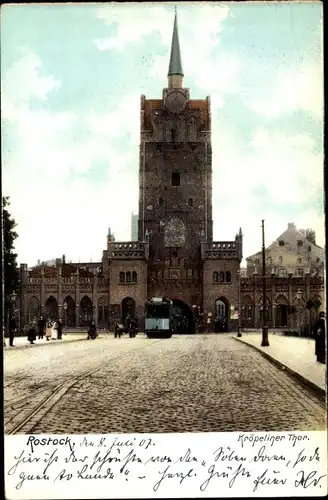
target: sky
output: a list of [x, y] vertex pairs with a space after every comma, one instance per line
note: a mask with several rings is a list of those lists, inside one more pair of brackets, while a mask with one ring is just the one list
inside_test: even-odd
[[[66, 255], [66, 261], [100, 261], [109, 226], [117, 241], [125, 241], [131, 238], [131, 211], [138, 211], [138, 171], [140, 128], [140, 95], [144, 94], [149, 98], [160, 98], [166, 85], [174, 16], [174, 3], [107, 3], [101, 4], [48, 4], [6, 5], [1, 8], [2, 174], [2, 193], [11, 198], [11, 212], [18, 225], [16, 247], [19, 262], [35, 265], [38, 259], [45, 260]], [[178, 2], [178, 24], [185, 85], [195, 100], [211, 95], [213, 166], [213, 200], [214, 240], [233, 240], [241, 226], [244, 236], [244, 258], [258, 251], [261, 246], [261, 219], [265, 219], [267, 245], [275, 239], [294, 221], [299, 228], [311, 227], [316, 230], [318, 244], [324, 245], [323, 176], [323, 120], [322, 3], [216, 3]]]

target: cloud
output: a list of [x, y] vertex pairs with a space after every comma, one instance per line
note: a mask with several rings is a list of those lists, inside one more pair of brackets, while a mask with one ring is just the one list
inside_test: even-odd
[[117, 30], [117, 34], [103, 39], [96, 39], [94, 42], [99, 50], [117, 50], [122, 51], [130, 44], [138, 43], [142, 38], [155, 32], [159, 32], [163, 40], [168, 39], [172, 24], [172, 15], [165, 7], [153, 7], [145, 12], [144, 6], [131, 7], [131, 5], [123, 6], [115, 6], [112, 4], [102, 6], [97, 12], [96, 17], [103, 22], [107, 26], [115, 25]]
[[312, 138], [305, 134], [283, 134], [278, 131], [273, 132], [264, 127], [255, 129], [247, 149], [238, 140], [238, 135], [233, 128], [221, 132], [219, 123], [216, 119], [213, 124], [213, 144], [217, 145], [213, 153], [213, 205], [214, 239], [232, 239], [240, 225], [245, 235], [244, 244], [244, 256], [251, 255], [261, 247], [261, 219], [266, 219], [268, 244], [279, 236], [287, 226], [286, 211], [292, 219], [288, 222], [294, 222], [300, 227], [306, 226], [316, 229], [318, 243], [324, 245], [324, 215], [313, 207], [317, 193], [323, 191], [323, 175], [322, 156], [314, 152], [315, 143]]
[[[9, 119], [17, 117], [17, 113], [27, 106], [31, 98], [35, 97], [40, 100], [45, 101], [49, 93], [59, 88], [62, 82], [50, 75], [45, 76], [40, 73], [42, 66], [40, 58], [31, 50], [25, 47], [21, 49], [22, 57], [16, 62], [12, 66], [3, 77], [2, 88], [2, 92], [5, 98], [2, 104], [2, 114], [4, 119], [9, 118]], [[21, 78], [24, 74], [24, 79]]]
[[[60, 85], [51, 75], [43, 76], [40, 58], [29, 51], [24, 53], [22, 58], [5, 74], [6, 88], [3, 95], [3, 106], [6, 111], [4, 118], [4, 130], [13, 125], [15, 133], [10, 135], [10, 141], [17, 146], [11, 149], [5, 142], [7, 152], [4, 156], [3, 185], [4, 193], [10, 195], [12, 212], [18, 224], [19, 237], [16, 245], [20, 260], [32, 264], [38, 258], [45, 259], [60, 255], [66, 250], [67, 258], [99, 259], [106, 244], [107, 229], [110, 224], [117, 238], [126, 239], [129, 234], [131, 212], [137, 205], [137, 151], [136, 147], [139, 110], [136, 114], [141, 96], [125, 96], [118, 104], [118, 108], [109, 114], [80, 116], [70, 111], [58, 113], [32, 109], [31, 103], [33, 98], [44, 100]], [[98, 162], [105, 163], [105, 174], [101, 178], [101, 182], [94, 183], [96, 172], [92, 166]], [[79, 127], [85, 127], [88, 137], [84, 140], [74, 140], [74, 130]], [[12, 92], [12, 84], [17, 83], [17, 77], [20, 82], [26, 82], [26, 88], [19, 95]], [[117, 148], [117, 138], [124, 133], [128, 143]], [[130, 120], [131, 106], [134, 107], [134, 120]]]
[[269, 84], [262, 93], [261, 99], [253, 96], [248, 102], [249, 108], [260, 115], [270, 119], [274, 119], [283, 114], [294, 112], [292, 111], [303, 110], [309, 112], [318, 120], [322, 120], [323, 116], [323, 75], [322, 66], [315, 66], [308, 63], [297, 65], [290, 65], [279, 70], [274, 81]]

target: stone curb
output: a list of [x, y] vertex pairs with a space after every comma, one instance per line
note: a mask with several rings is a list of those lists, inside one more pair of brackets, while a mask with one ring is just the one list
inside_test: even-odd
[[293, 376], [301, 381], [305, 385], [309, 387], [314, 391], [321, 397], [325, 398], [326, 394], [326, 390], [321, 387], [315, 383], [305, 377], [282, 362], [278, 360], [258, 347], [246, 341], [236, 337], [232, 337], [233, 339], [246, 345], [252, 348], [261, 354], [265, 358], [280, 368], [282, 368], [288, 372]]
[[[22, 349], [30, 348], [35, 347], [40, 347], [54, 345], [59, 343], [59, 339], [54, 339], [53, 341], [45, 342], [41, 343], [43, 344], [37, 343], [33, 345], [28, 343], [23, 345], [18, 345], [13, 348], [8, 345], [4, 346], [3, 349], [4, 351]], [[66, 339], [68, 340], [62, 339], [65, 341], [61, 343], [76, 342], [86, 340], [88, 339], [86, 338], [79, 338], [75, 339]]]

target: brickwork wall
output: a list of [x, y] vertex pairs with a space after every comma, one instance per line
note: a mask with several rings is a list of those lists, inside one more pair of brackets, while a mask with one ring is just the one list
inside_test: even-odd
[[[203, 273], [203, 306], [205, 312], [213, 312], [213, 309], [215, 300], [221, 297], [225, 297], [229, 303], [229, 306], [234, 305], [236, 308], [238, 304], [238, 291], [237, 272], [240, 266], [239, 262], [236, 260], [208, 260], [204, 262]], [[230, 271], [231, 275], [231, 283], [213, 283], [213, 271], [221, 272], [221, 271], [225, 272]]]
[[[142, 318], [144, 315], [144, 308], [147, 297], [147, 262], [134, 260], [112, 260], [109, 266], [110, 284], [111, 282], [110, 293], [110, 303], [113, 305], [121, 305], [123, 300], [128, 297], [132, 298], [136, 303], [136, 311], [138, 318]], [[137, 274], [137, 283], [121, 283], [119, 278], [120, 272], [126, 272], [128, 271], [133, 272], [134, 270]]]

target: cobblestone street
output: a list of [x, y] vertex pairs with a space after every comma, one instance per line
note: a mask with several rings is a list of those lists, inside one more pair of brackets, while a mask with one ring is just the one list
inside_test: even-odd
[[140, 333], [136, 339], [114, 339], [112, 335], [104, 334], [95, 341], [89, 340], [59, 344], [32, 349], [9, 350], [5, 352], [5, 433], [74, 433], [193, 432], [321, 430], [325, 428], [325, 414], [324, 405], [313, 393], [283, 371], [272, 364], [251, 348], [235, 340], [229, 335], [201, 335], [174, 337], [167, 340], [148, 340]]

